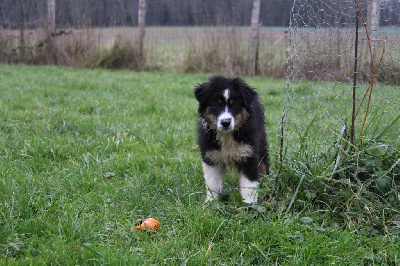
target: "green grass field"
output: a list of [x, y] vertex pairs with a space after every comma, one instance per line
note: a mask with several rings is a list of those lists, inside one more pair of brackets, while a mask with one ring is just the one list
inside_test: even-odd
[[[205, 204], [205, 187], [202, 175], [200, 155], [196, 143], [197, 104], [193, 95], [193, 86], [206, 80], [206, 75], [147, 72], [88, 70], [57, 67], [0, 66], [0, 264], [35, 265], [109, 264], [113, 265], [176, 264], [202, 265], [239, 264], [243, 265], [270, 264], [308, 265], [313, 264], [343, 264], [366, 265], [381, 264], [398, 265], [400, 261], [400, 238], [393, 234], [366, 235], [362, 227], [338, 225], [321, 212], [304, 211], [282, 212], [276, 209], [246, 207], [241, 204], [235, 189], [237, 182], [233, 173], [228, 175], [227, 197], [220, 203]], [[257, 77], [245, 79], [258, 90], [265, 106], [272, 152], [276, 151], [278, 130], [284, 99], [285, 81]], [[130, 231], [135, 219], [155, 217], [162, 225], [158, 232]]]

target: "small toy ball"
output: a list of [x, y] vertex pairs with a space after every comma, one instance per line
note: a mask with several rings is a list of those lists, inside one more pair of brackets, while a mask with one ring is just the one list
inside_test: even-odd
[[135, 222], [136, 228], [138, 230], [147, 230], [145, 229], [152, 230], [157, 230], [160, 228], [160, 224], [156, 219], [152, 218], [147, 218], [149, 219], [140, 219]]

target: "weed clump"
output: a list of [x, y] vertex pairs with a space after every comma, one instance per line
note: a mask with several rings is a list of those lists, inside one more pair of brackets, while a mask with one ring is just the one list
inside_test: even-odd
[[122, 69], [143, 70], [145, 67], [145, 60], [144, 56], [140, 51], [138, 47], [131, 43], [119, 37], [115, 42], [111, 48], [107, 49], [100, 55], [96, 65], [99, 67], [110, 69]]
[[315, 151], [304, 142], [301, 149], [290, 156], [286, 156], [281, 165], [277, 178], [277, 197], [292, 201], [287, 210], [293, 209], [302, 210], [307, 206], [314, 211], [326, 213], [336, 223], [348, 228], [353, 226], [362, 225], [361, 230], [367, 234], [372, 235], [380, 233], [386, 233], [400, 235], [400, 150], [396, 144], [380, 139], [370, 139], [364, 136], [358, 145], [345, 148], [347, 140], [343, 138], [340, 143], [335, 143], [325, 151]]

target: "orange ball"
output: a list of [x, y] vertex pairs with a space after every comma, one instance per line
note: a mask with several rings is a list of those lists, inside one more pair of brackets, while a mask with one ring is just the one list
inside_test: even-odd
[[145, 229], [152, 230], [158, 230], [160, 228], [160, 224], [156, 219], [152, 218], [148, 218], [148, 219], [141, 220], [139, 225], [135, 228], [138, 230], [147, 230]]

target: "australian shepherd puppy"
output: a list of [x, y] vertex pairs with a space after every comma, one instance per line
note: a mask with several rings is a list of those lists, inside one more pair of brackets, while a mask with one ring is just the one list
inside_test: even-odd
[[258, 194], [259, 174], [269, 174], [269, 158], [267, 138], [263, 108], [256, 91], [239, 78], [227, 78], [220, 76], [213, 76], [206, 82], [197, 86], [194, 90], [195, 97], [199, 103], [198, 112], [198, 142], [202, 156], [204, 176], [207, 187], [207, 194], [206, 201], [218, 199], [222, 189], [222, 184], [227, 168], [233, 167], [239, 171], [239, 182], [241, 195], [245, 203], [256, 203]]

